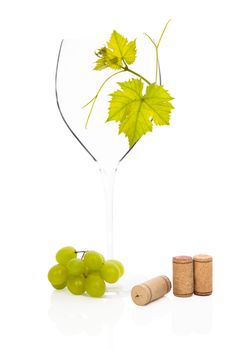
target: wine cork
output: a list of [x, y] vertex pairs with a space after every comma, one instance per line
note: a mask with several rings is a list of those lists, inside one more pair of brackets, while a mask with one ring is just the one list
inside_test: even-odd
[[210, 255], [202, 254], [198, 254], [200, 255], [196, 255], [193, 257], [194, 263], [194, 294], [197, 295], [203, 296], [207, 296], [212, 294], [212, 258]]
[[134, 286], [131, 291], [131, 297], [135, 304], [142, 306], [147, 304], [162, 297], [171, 290], [171, 283], [168, 277], [163, 275], [162, 275], [149, 280], [139, 285]]
[[189, 297], [193, 295], [194, 288], [193, 271], [193, 261], [192, 257], [188, 256], [175, 256], [177, 257], [173, 257], [173, 293], [175, 296], [182, 297]]

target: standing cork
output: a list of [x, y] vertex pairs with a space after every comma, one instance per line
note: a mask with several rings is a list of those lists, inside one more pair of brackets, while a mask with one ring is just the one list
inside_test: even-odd
[[193, 295], [194, 288], [193, 271], [193, 261], [192, 257], [188, 256], [175, 256], [177, 257], [173, 257], [173, 293], [175, 296], [182, 297], [189, 297]]
[[209, 255], [201, 254], [199, 255], [195, 255], [193, 259], [194, 261], [194, 294], [197, 295], [203, 296], [207, 296], [212, 294], [212, 257]]
[[162, 297], [171, 290], [171, 283], [168, 277], [164, 276], [158, 276], [139, 285], [134, 286], [131, 291], [131, 296], [134, 303], [141, 306], [149, 303]]

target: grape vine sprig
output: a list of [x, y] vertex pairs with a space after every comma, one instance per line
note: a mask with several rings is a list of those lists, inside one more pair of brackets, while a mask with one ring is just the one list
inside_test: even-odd
[[124, 266], [117, 260], [105, 260], [102, 254], [89, 250], [77, 251], [74, 247], [68, 246], [60, 249], [56, 254], [56, 258], [57, 264], [50, 269], [48, 273], [48, 279], [54, 288], [60, 290], [66, 287], [72, 294], [79, 295], [84, 294], [86, 291], [89, 296], [96, 297], [101, 297], [106, 292], [106, 283], [116, 283], [124, 273]]
[[91, 105], [89, 113], [87, 118], [85, 127], [86, 129], [98, 97], [101, 91], [107, 82], [115, 76], [125, 72], [131, 73], [134, 77], [124, 82], [118, 82], [120, 89], [110, 94], [111, 98], [109, 102], [108, 117], [105, 122], [114, 121], [119, 123], [119, 134], [124, 133], [128, 139], [130, 148], [144, 135], [153, 129], [153, 124], [158, 125], [169, 125], [171, 110], [174, 108], [170, 101], [173, 99], [168, 92], [163, 86], [161, 80], [161, 74], [159, 60], [159, 47], [163, 36], [170, 20], [166, 24], [157, 43], [157, 45], [148, 34], [144, 33], [152, 43], [155, 49], [156, 58], [155, 77], [155, 81], [151, 83], [148, 79], [128, 67], [135, 62], [136, 56], [136, 40], [130, 41], [115, 30], [112, 33], [110, 39], [105, 46], [96, 51], [97, 60], [94, 69], [98, 71], [109, 68], [117, 71], [106, 78], [99, 88], [96, 94], [83, 108]]

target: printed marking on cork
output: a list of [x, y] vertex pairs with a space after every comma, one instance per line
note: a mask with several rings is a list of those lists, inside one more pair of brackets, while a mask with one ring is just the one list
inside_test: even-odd
[[131, 296], [134, 303], [140, 306], [146, 305], [147, 304], [162, 297], [166, 294], [171, 290], [171, 283], [168, 277], [163, 275], [162, 275], [147, 281], [141, 284], [134, 286], [131, 291]]
[[196, 255], [193, 257], [194, 265], [194, 293], [195, 295], [204, 296], [208, 296], [212, 294], [212, 260], [213, 262], [212, 256], [204, 254], [198, 254], [200, 255]]
[[193, 260], [191, 256], [177, 256], [173, 257], [173, 294], [178, 297], [189, 297], [193, 295], [194, 289], [193, 265]]

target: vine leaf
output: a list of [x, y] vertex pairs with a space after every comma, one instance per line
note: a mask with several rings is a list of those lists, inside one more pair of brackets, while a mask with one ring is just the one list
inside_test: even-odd
[[111, 98], [109, 108], [107, 121], [114, 121], [119, 122], [119, 134], [124, 133], [128, 139], [130, 147], [131, 147], [144, 135], [148, 132], [152, 131], [153, 123], [157, 125], [169, 125], [170, 115], [171, 110], [174, 108], [170, 101], [173, 99], [168, 92], [161, 85], [151, 84], [147, 86], [145, 94], [143, 94], [144, 83], [139, 79], [131, 79], [125, 82], [118, 83], [121, 89], [110, 94]]
[[135, 61], [136, 57], [136, 39], [132, 41], [128, 42], [128, 39], [124, 37], [116, 31], [114, 30], [111, 35], [110, 39], [107, 43], [107, 45], [101, 48], [95, 53], [98, 58], [96, 62], [95, 70], [101, 70], [107, 68], [111, 68], [116, 70], [120, 69], [127, 64], [131, 64]]

